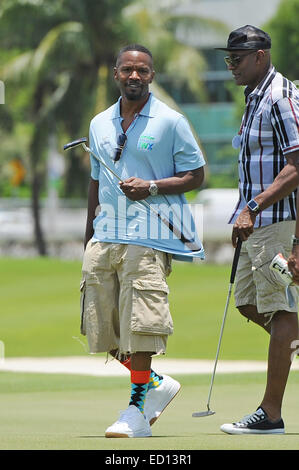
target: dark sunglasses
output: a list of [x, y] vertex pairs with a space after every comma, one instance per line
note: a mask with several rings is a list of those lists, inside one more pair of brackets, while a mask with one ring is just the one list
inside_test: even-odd
[[227, 66], [231, 66], [236, 67], [240, 64], [244, 57], [245, 57], [253, 53], [257, 52], [258, 51], [254, 50], [249, 52], [246, 54], [241, 55], [243, 56], [236, 56], [232, 57], [228, 56], [224, 57], [224, 60]]
[[119, 160], [121, 156], [123, 149], [124, 149], [127, 138], [127, 137], [125, 133], [120, 133], [122, 134], [118, 134], [117, 139], [117, 146], [115, 155], [114, 160], [115, 162]]

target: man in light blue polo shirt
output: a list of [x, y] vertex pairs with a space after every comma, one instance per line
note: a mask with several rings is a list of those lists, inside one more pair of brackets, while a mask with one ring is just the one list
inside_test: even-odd
[[[188, 204], [183, 193], [178, 193], [185, 184], [183, 177], [178, 176], [188, 171], [198, 169], [204, 165], [203, 157], [196, 143], [186, 119], [149, 93], [146, 103], [134, 117], [125, 134], [122, 127], [123, 119], [121, 115], [121, 96], [118, 102], [92, 120], [90, 128], [90, 140], [91, 150], [101, 157], [126, 183], [119, 185], [117, 179], [93, 157], [91, 157], [91, 175], [94, 180], [99, 181], [99, 199], [102, 210], [93, 223], [94, 233], [93, 240], [120, 243], [132, 243], [150, 247], [180, 256], [204, 258], [203, 249], [195, 229]], [[175, 227], [182, 231], [184, 236], [194, 242], [194, 247], [184, 243], [168, 229], [164, 223], [145, 205], [134, 201], [144, 199], [165, 217], [172, 216]], [[114, 163], [118, 135], [126, 135], [126, 142], [120, 159]], [[152, 196], [149, 191], [149, 183], [152, 179], [158, 188], [158, 193]], [[178, 174], [176, 181], [170, 183], [169, 179]], [[173, 189], [169, 188], [169, 184], [173, 184]]]
[[117, 103], [95, 117], [90, 124], [90, 145], [92, 152], [119, 176], [119, 180], [93, 156], [91, 156], [91, 177], [89, 191], [82, 284], [82, 333], [87, 336], [90, 352], [108, 352], [130, 370], [131, 380], [131, 395], [128, 408], [122, 413], [120, 419], [106, 430], [105, 437], [151, 437], [151, 426], [180, 389], [180, 384], [170, 377], [157, 375], [151, 368], [151, 358], [153, 354], [165, 354], [168, 335], [173, 333], [172, 319], [169, 311], [167, 277], [170, 273], [172, 256], [182, 256], [186, 259], [203, 258], [204, 254], [189, 207], [183, 193], [197, 188], [202, 184], [204, 160], [201, 152], [184, 117], [155, 98], [149, 91], [149, 85], [154, 77], [153, 62], [151, 52], [139, 44], [124, 47], [119, 53], [114, 71], [114, 77], [122, 94]]

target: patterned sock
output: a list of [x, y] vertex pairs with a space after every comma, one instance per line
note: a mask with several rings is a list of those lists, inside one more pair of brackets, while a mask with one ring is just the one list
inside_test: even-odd
[[129, 405], [135, 405], [139, 409], [141, 413], [144, 413], [144, 406], [150, 375], [150, 370], [143, 371], [139, 371], [131, 370], [131, 396], [130, 400]]
[[[160, 385], [163, 380], [163, 376], [158, 375], [152, 368], [150, 371], [151, 372], [149, 381], [148, 390], [155, 388], [156, 388]], [[127, 369], [131, 370], [131, 358], [129, 358], [124, 361], [121, 361], [121, 364], [125, 366]]]
[[158, 375], [155, 371], [151, 369], [151, 372], [149, 382], [148, 390], [155, 388], [156, 388], [160, 385], [163, 380], [163, 376]]

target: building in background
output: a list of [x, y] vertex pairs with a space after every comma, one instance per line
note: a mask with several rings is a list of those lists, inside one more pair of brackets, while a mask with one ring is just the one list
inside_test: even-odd
[[[179, 16], [187, 15], [191, 18], [199, 18], [203, 20], [187, 26], [182, 22], [178, 22], [176, 34], [181, 43], [196, 47], [204, 57], [206, 62], [206, 70], [198, 79], [204, 82], [206, 95], [200, 100], [172, 77], [157, 73], [156, 79], [176, 102], [188, 118], [199, 137], [208, 162], [207, 189], [199, 192], [194, 202], [203, 205], [203, 227], [199, 227], [206, 247], [211, 243], [207, 250], [207, 260], [231, 261], [232, 251], [230, 240], [231, 229], [227, 224], [229, 216], [238, 199], [236, 161], [238, 152], [231, 147], [231, 139], [239, 129], [240, 117], [236, 115], [236, 106], [231, 90], [237, 90], [223, 60], [226, 52], [214, 50], [225, 45], [230, 31], [246, 24], [253, 24], [262, 28], [276, 13], [280, 0], [158, 0], [163, 4], [168, 3], [169, 11]], [[58, 199], [59, 180], [64, 170], [61, 159], [55, 150], [55, 143], [49, 141], [50, 153], [47, 176], [48, 186], [48, 199], [41, 199], [41, 224], [46, 233], [50, 255], [72, 258], [82, 258], [82, 242], [86, 218], [86, 200]], [[24, 197], [18, 199], [16, 190], [11, 198], [0, 199], [0, 255], [25, 256], [34, 256], [35, 252], [32, 213], [29, 200]], [[12, 184], [15, 189], [19, 189], [25, 172], [19, 163], [9, 169], [13, 179]], [[4, 84], [0, 80], [0, 105], [4, 103]]]
[[[207, 63], [207, 69], [201, 78], [205, 84], [206, 96], [202, 102], [194, 102], [191, 95], [183, 88], [179, 88], [171, 81], [169, 77], [157, 76], [157, 80], [163, 85], [177, 102], [192, 124], [199, 136], [209, 164], [209, 185], [214, 187], [235, 186], [237, 166], [235, 164], [238, 152], [231, 147], [232, 137], [238, 132], [240, 121], [236, 111], [236, 107], [230, 90], [235, 88], [231, 75], [224, 62], [225, 51], [216, 51], [215, 47], [223, 47], [226, 43], [229, 32], [246, 24], [252, 24], [260, 28], [275, 15], [280, 0], [192, 0], [182, 2], [175, 10], [176, 15], [190, 15], [197, 16], [205, 20], [198, 28], [198, 24], [194, 27], [181, 25], [176, 32], [178, 39], [186, 44], [199, 48]], [[217, 20], [220, 25], [215, 27]]]

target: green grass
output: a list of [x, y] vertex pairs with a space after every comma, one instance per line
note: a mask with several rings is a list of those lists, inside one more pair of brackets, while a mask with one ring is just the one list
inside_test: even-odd
[[80, 275], [80, 264], [76, 262], [68, 262], [55, 259], [48, 259], [39, 258], [22, 260], [16, 259], [0, 259], [1, 278], [0, 294], [2, 301], [0, 320], [0, 338], [5, 344], [5, 356], [25, 356], [64, 355], [82, 353], [82, 348], [72, 337], [78, 335], [78, 294]]
[[[81, 263], [77, 261], [64, 261], [56, 259], [19, 259], [1, 258], [0, 263], [1, 280], [0, 287], [1, 308], [0, 319], [0, 338], [5, 344], [5, 357], [30, 356], [54, 356], [87, 354], [80, 341], [86, 344], [86, 339], [79, 334], [79, 286], [81, 274]], [[175, 358], [187, 358], [214, 359], [229, 285], [230, 266], [220, 266], [204, 264], [174, 263], [172, 274], [169, 278], [170, 294], [169, 298], [175, 329], [174, 334], [169, 338], [167, 356]], [[245, 320], [234, 307], [234, 299], [232, 295], [228, 312], [221, 351], [221, 359], [266, 359], [268, 343], [267, 334], [261, 329]]]
[[176, 450], [223, 450], [236, 449], [245, 450], [262, 449], [273, 450], [299, 449], [298, 406], [297, 407], [299, 378], [298, 374], [291, 372], [285, 396], [285, 404], [283, 414], [286, 426], [286, 434], [282, 436], [230, 436], [221, 432], [219, 428], [222, 423], [238, 419], [255, 409], [263, 393], [265, 380], [265, 373], [251, 374], [217, 374], [211, 402], [211, 407], [217, 414], [204, 418], [192, 418], [193, 411], [205, 411], [210, 379], [209, 375], [195, 376], [176, 376], [182, 385], [181, 391], [152, 428], [153, 437], [144, 439], [106, 439], [104, 435], [105, 429], [118, 417], [118, 411], [127, 407], [129, 396], [129, 378], [104, 378], [43, 374], [21, 374], [2, 372], [0, 376], [0, 401], [1, 405], [0, 450], [62, 450], [102, 450], [106, 451], [129, 450], [155, 450], [159, 449]]
[[[0, 372], [0, 450], [53, 449], [114, 451], [119, 450], [208, 450], [299, 449], [299, 437], [297, 405], [299, 375], [292, 371], [287, 386], [283, 416], [287, 427], [285, 436], [229, 436], [218, 430], [222, 423], [238, 419], [255, 409], [262, 397], [266, 380], [265, 374], [217, 374], [210, 406], [217, 412], [214, 416], [203, 418], [192, 418], [192, 411], [205, 411], [210, 382], [210, 375], [185, 375], [177, 377], [183, 386], [179, 395], [153, 427], [153, 437], [145, 439], [105, 439], [104, 430], [118, 417], [118, 411], [127, 407], [129, 396], [129, 377], [102, 378], [82, 376]], [[75, 337], [86, 343], [85, 339], [79, 334], [79, 285], [81, 274], [81, 263], [41, 258], [23, 260], [3, 258], [0, 262], [1, 281], [0, 286], [1, 305], [0, 322], [0, 340], [5, 342], [5, 357], [35, 356], [86, 355], [85, 347]], [[167, 356], [175, 358], [202, 358], [214, 359], [227, 295], [230, 271], [230, 266], [215, 266], [203, 264], [174, 263], [173, 272], [169, 279], [171, 309], [176, 332], [169, 340]], [[262, 330], [241, 318], [235, 308], [232, 297], [228, 313], [220, 359], [266, 359], [269, 338]]]

